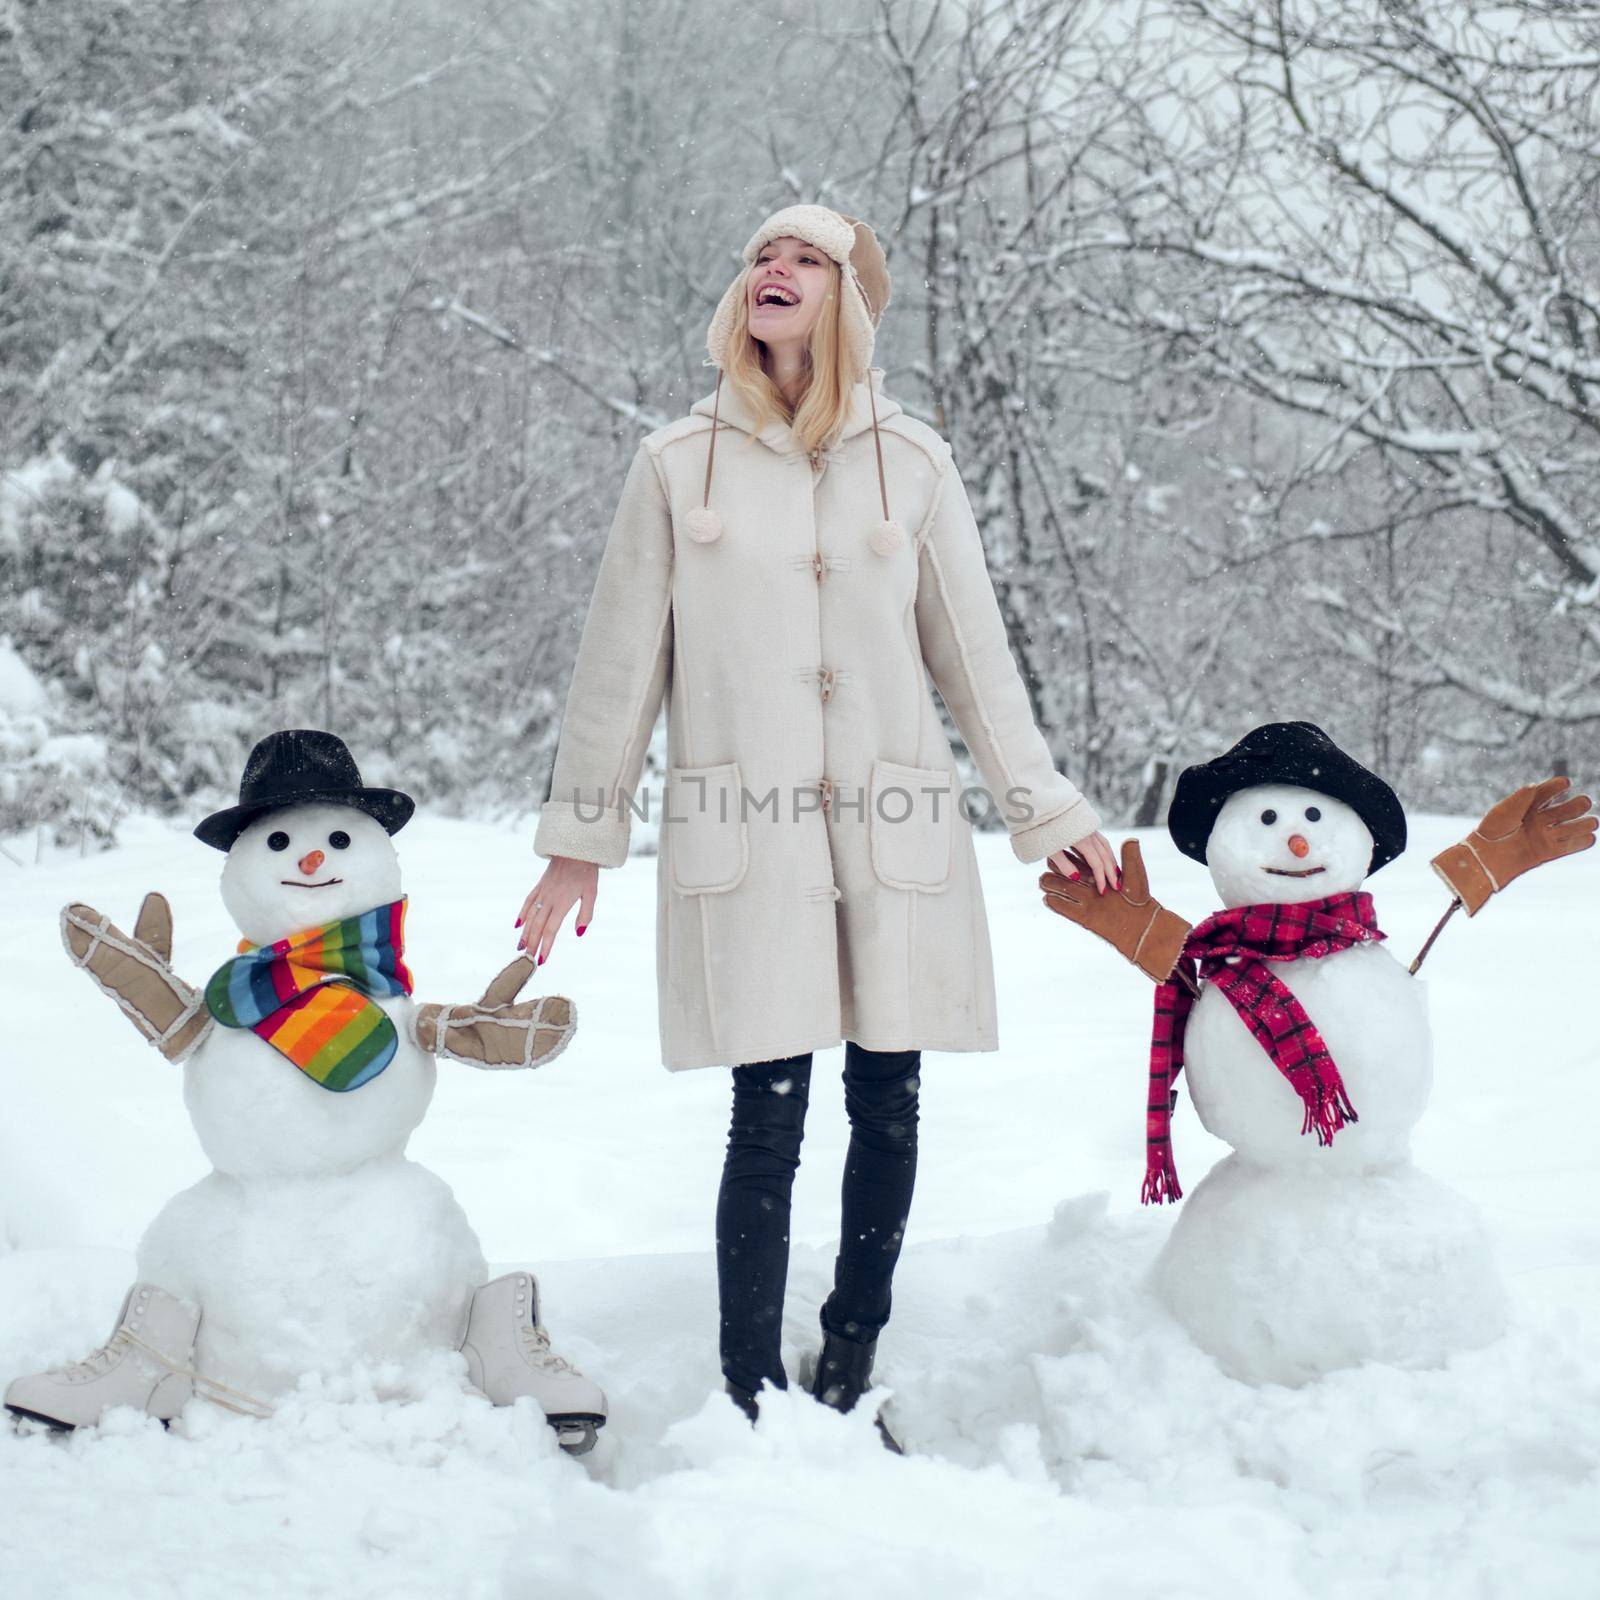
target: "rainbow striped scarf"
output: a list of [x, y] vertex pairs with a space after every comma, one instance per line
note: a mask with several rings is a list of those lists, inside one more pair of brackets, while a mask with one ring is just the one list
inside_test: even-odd
[[392, 1023], [372, 998], [412, 993], [413, 979], [403, 960], [405, 897], [397, 901], [260, 946], [240, 941], [241, 954], [222, 965], [208, 981], [204, 995], [209, 1012], [225, 1027], [251, 1029], [321, 1086], [337, 1093], [356, 1089], [383, 1071], [397, 1052], [397, 1033]]

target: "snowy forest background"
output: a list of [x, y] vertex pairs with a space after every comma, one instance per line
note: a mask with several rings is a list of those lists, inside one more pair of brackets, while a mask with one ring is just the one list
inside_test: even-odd
[[309, 723], [341, 732], [367, 772], [445, 808], [515, 813], [543, 797], [582, 616], [625, 466], [640, 434], [710, 390], [703, 329], [752, 226], [779, 204], [817, 198], [875, 223], [896, 284], [879, 350], [890, 393], [950, 437], [977, 506], [1014, 652], [1061, 765], [1120, 824], [1159, 821], [1176, 771], [1273, 715], [1314, 718], [1421, 807], [1474, 812], [1504, 784], [1554, 770], [1600, 779], [1600, 119], [1600, 7], [1563, 0], [762, 0], [251, 0], [0, 0], [0, 835], [104, 839], [131, 809], [184, 810], [234, 789], [246, 748], [271, 727]]

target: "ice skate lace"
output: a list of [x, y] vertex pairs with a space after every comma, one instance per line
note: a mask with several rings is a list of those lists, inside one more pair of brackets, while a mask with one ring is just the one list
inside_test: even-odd
[[[120, 1339], [142, 1351], [170, 1372], [190, 1379], [200, 1397], [238, 1414], [265, 1420], [274, 1414], [275, 1408], [269, 1403], [207, 1377], [188, 1366], [173, 1360], [160, 1350], [124, 1328], [113, 1337], [112, 1346]], [[88, 1358], [92, 1363], [104, 1350]]]
[[547, 1330], [541, 1325], [530, 1323], [522, 1323], [519, 1328], [525, 1352], [532, 1363], [546, 1371], [557, 1373], [565, 1372], [577, 1375], [577, 1369], [563, 1357], [553, 1351], [550, 1345]]
[[64, 1369], [64, 1376], [71, 1381], [79, 1381], [104, 1375], [131, 1347], [131, 1337], [126, 1330], [119, 1328], [108, 1342], [82, 1360], [73, 1363]]

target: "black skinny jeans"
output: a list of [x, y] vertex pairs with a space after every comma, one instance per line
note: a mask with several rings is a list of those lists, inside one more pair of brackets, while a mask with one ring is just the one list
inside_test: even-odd
[[[798, 1056], [733, 1067], [733, 1110], [716, 1216], [721, 1363], [724, 1376], [753, 1392], [764, 1379], [779, 1389], [787, 1386], [779, 1350], [790, 1241], [790, 1198], [802, 1140], [809, 1093], [811, 1053]], [[908, 1217], [916, 1173], [920, 1051], [874, 1052], [847, 1040], [843, 1073], [851, 1132], [842, 1185], [841, 1238], [832, 1291], [821, 1311], [822, 1328], [843, 1338], [871, 1343], [890, 1317], [892, 1279]]]

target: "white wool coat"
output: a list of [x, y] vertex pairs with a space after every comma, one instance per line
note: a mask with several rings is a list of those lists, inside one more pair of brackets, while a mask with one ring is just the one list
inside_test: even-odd
[[[868, 540], [882, 519], [868, 391], [860, 382], [838, 442], [812, 461], [781, 421], [756, 431], [740, 396], [724, 382], [710, 502], [725, 531], [704, 544], [687, 536], [685, 513], [702, 502], [713, 397], [643, 440], [631, 465], [600, 564], [571, 679], [548, 799], [539, 815], [534, 851], [618, 867], [627, 857], [633, 816], [659, 817], [657, 967], [662, 1063], [674, 1069], [764, 1061], [853, 1041], [873, 1050], [993, 1051], [998, 1047], [992, 956], [970, 822], [993, 804], [1020, 862], [1034, 863], [1100, 828], [1092, 805], [1054, 766], [1012, 657], [970, 503], [945, 441], [882, 394], [873, 371], [890, 513], [909, 535], [882, 555]], [[930, 678], [952, 714], [989, 793], [964, 796], [930, 688]], [[663, 695], [668, 701], [668, 769], [660, 791], [638, 790], [644, 755]]]

